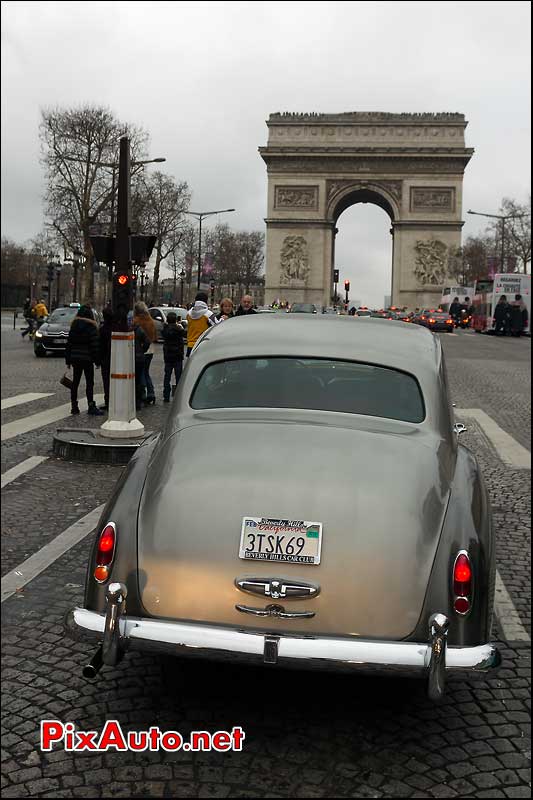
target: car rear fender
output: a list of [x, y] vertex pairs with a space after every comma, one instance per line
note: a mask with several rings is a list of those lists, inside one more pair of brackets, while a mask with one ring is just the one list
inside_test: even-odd
[[[128, 613], [139, 614], [141, 609], [138, 593], [139, 582], [137, 578], [137, 521], [139, 504], [149, 464], [161, 435], [158, 433], [151, 436], [137, 449], [117, 483], [114, 491], [103, 511], [94, 534], [86, 577], [84, 607], [95, 612], [104, 612], [106, 607], [105, 591], [111, 580], [126, 583], [128, 590]], [[97, 584], [92, 575], [98, 537], [105, 525], [111, 521], [115, 523], [117, 530], [116, 552], [109, 580], [104, 584]]]
[[[432, 569], [422, 612], [417, 627], [410, 638], [421, 642], [420, 636], [427, 635], [427, 621], [432, 613], [439, 612], [446, 614], [450, 620], [448, 643], [454, 646], [475, 646], [490, 640], [495, 580], [495, 549], [489, 497], [475, 456], [463, 446], [459, 444], [457, 453], [456, 466], [452, 489], [440, 540]], [[463, 618], [453, 611], [452, 572], [455, 559], [460, 550], [466, 550], [471, 559], [474, 577], [472, 610]]]

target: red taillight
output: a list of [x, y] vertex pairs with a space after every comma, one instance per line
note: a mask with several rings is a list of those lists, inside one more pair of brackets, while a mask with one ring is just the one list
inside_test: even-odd
[[473, 576], [471, 563], [467, 553], [462, 550], [458, 555], [454, 563], [453, 576], [454, 610], [459, 614], [465, 614], [470, 610], [472, 590], [472, 580]]
[[109, 575], [109, 568], [114, 558], [116, 542], [116, 528], [114, 523], [108, 523], [104, 528], [101, 533], [98, 541], [96, 557], [96, 564], [93, 573], [96, 580], [101, 583], [105, 582]]
[[451, 319], [447, 319], [446, 322], [448, 324], [453, 324], [453, 320]]
[[434, 323], [437, 321], [433, 318], [430, 318], [429, 321], [430, 323]]

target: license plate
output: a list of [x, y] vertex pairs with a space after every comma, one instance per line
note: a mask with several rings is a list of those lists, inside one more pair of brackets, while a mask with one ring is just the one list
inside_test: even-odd
[[239, 553], [239, 557], [244, 560], [265, 561], [316, 565], [320, 564], [322, 537], [322, 523], [309, 521], [256, 517], [244, 517], [242, 524]]
[[64, 341], [64, 339], [62, 338], [56, 338], [52, 341], [56, 344], [62, 344]]

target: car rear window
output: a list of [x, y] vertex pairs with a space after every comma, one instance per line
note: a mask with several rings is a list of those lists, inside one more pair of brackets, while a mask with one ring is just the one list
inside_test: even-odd
[[424, 402], [418, 382], [412, 375], [394, 369], [357, 362], [318, 359], [270, 357], [233, 359], [211, 364], [204, 369], [192, 393], [190, 404], [196, 409], [255, 407], [309, 409], [376, 416], [416, 423], [422, 422], [425, 416]]

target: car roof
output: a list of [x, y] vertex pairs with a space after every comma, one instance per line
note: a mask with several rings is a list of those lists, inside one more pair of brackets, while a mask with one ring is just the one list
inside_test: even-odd
[[389, 321], [377, 318], [328, 315], [285, 315], [273, 320], [271, 315], [261, 314], [254, 317], [244, 316], [235, 318], [209, 329], [199, 341], [194, 351], [201, 361], [207, 363], [218, 360], [249, 356], [287, 356], [313, 358], [334, 358], [380, 364], [403, 370], [426, 379], [440, 369], [441, 359], [440, 342], [432, 333], [418, 326], [390, 326]]

